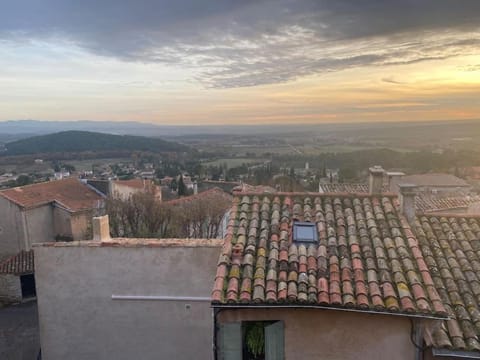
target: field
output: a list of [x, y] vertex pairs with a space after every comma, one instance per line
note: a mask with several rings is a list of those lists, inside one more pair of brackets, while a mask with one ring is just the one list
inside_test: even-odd
[[215, 160], [202, 163], [202, 165], [207, 166], [220, 166], [224, 164], [227, 164], [227, 168], [232, 168], [241, 166], [243, 164], [251, 165], [252, 164], [261, 163], [265, 161], [265, 159], [253, 158], [221, 158]]

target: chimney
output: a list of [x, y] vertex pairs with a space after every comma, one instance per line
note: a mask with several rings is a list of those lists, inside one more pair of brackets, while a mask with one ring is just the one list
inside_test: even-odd
[[194, 181], [193, 184], [193, 194], [198, 194], [198, 186], [197, 181]]
[[108, 215], [103, 215], [105, 216], [93, 217], [92, 223], [93, 231], [93, 241], [101, 242], [104, 241], [109, 241], [110, 239], [109, 224], [109, 219]]
[[382, 193], [383, 182], [384, 170], [382, 167], [377, 165], [369, 168], [369, 194], [372, 195], [377, 195]]
[[397, 193], [399, 190], [398, 185], [401, 180], [402, 177], [406, 174], [402, 172], [387, 172], [388, 186], [389, 191], [392, 192]]
[[399, 195], [401, 213], [405, 216], [411, 224], [415, 219], [416, 211], [415, 206], [416, 186], [413, 184], [398, 184], [399, 188], [400, 196]]

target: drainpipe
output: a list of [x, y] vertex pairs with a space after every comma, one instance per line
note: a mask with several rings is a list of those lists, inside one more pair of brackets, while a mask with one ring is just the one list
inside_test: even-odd
[[424, 358], [424, 351], [425, 349], [423, 345], [423, 328], [422, 323], [418, 320], [410, 319], [411, 323], [411, 333], [410, 335], [412, 344], [414, 345], [415, 352], [414, 356], [414, 360], [423, 360]]
[[218, 360], [217, 341], [217, 334], [218, 330], [217, 325], [218, 321], [217, 317], [218, 315], [221, 311], [222, 310], [218, 308], [214, 308], [213, 311], [213, 348], [214, 356], [214, 360]]

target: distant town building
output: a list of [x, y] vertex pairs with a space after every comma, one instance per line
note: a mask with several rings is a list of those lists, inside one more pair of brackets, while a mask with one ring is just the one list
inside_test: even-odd
[[0, 259], [14, 255], [23, 250], [30, 250], [32, 244], [40, 242], [53, 241], [57, 239], [68, 240], [80, 240], [88, 238], [92, 216], [96, 214], [103, 205], [104, 198], [74, 177], [66, 179], [35, 184], [0, 191]]
[[142, 192], [152, 192], [158, 200], [162, 201], [162, 193], [160, 189], [153, 181], [146, 179], [132, 179], [130, 180], [111, 180], [109, 183], [109, 194], [114, 197], [120, 198], [125, 200], [129, 198], [134, 194]]

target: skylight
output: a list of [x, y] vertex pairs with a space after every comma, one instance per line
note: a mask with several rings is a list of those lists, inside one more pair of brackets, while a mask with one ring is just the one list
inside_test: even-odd
[[305, 222], [294, 222], [293, 227], [293, 241], [297, 242], [314, 243], [318, 243], [318, 237], [316, 229], [315, 223]]

